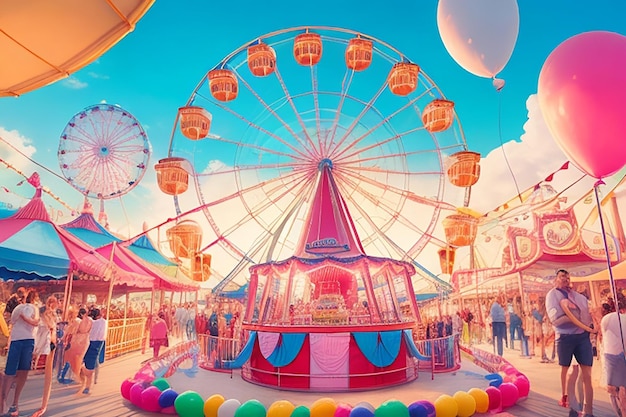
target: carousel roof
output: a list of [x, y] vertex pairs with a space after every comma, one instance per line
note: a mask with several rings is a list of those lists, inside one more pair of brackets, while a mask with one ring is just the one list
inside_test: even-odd
[[76, 0], [66, 0], [62, 2], [42, 0], [4, 2], [0, 16], [0, 58], [4, 63], [0, 68], [0, 96], [18, 96], [66, 77], [94, 61], [134, 29], [136, 24], [153, 4], [155, 0], [94, 0], [90, 1]]

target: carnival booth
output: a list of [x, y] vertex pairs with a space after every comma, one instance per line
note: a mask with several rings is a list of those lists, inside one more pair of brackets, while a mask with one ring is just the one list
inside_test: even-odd
[[283, 389], [337, 391], [383, 387], [410, 381], [417, 377], [417, 363], [415, 358], [419, 356], [412, 337], [419, 315], [411, 281], [416, 270], [407, 262], [369, 256], [365, 254], [345, 204], [334, 182], [331, 164], [322, 162], [319, 169], [317, 189], [294, 256], [282, 261], [263, 263], [250, 268], [251, 277], [247, 307], [242, 323], [249, 340], [232, 366], [247, 360], [242, 373], [243, 378], [251, 382]]

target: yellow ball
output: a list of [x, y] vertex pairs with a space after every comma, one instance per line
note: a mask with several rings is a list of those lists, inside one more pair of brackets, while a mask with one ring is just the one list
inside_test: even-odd
[[280, 400], [271, 404], [267, 412], [267, 417], [290, 417], [295, 407], [290, 401], [284, 400]]
[[333, 417], [336, 410], [336, 403], [333, 399], [329, 398], [320, 398], [313, 403], [310, 408], [310, 417]]
[[475, 414], [476, 410], [476, 401], [471, 395], [466, 392], [462, 391], [458, 391], [452, 396], [456, 402], [458, 407], [457, 414], [458, 417], [469, 417]]
[[437, 417], [457, 417], [458, 409], [457, 403], [453, 397], [449, 395], [443, 394], [436, 399], [434, 403], [435, 408]]
[[217, 417], [219, 407], [224, 403], [225, 399], [221, 394], [215, 394], [211, 396], [204, 402], [203, 411], [205, 417]]
[[483, 390], [479, 388], [471, 388], [468, 392], [474, 399], [476, 403], [476, 413], [486, 413], [489, 409], [489, 397], [487, 393]]

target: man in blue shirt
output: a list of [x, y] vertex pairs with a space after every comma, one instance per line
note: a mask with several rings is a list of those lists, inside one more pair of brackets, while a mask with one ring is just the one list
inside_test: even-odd
[[494, 301], [491, 307], [490, 314], [492, 321], [492, 335], [494, 343], [494, 350], [498, 350], [496, 352], [498, 356], [502, 356], [503, 352], [503, 341], [506, 336], [506, 318], [505, 311], [502, 305], [503, 303], [501, 297], [497, 297]]
[[573, 357], [575, 357], [581, 369], [583, 383], [584, 401], [584, 417], [593, 417], [593, 389], [591, 379], [591, 368], [593, 364], [593, 352], [589, 334], [598, 331], [589, 327], [592, 321], [588, 306], [588, 301], [586, 297], [571, 289], [570, 276], [566, 270], [560, 269], [556, 274], [554, 287], [546, 294], [546, 308], [548, 316], [554, 328], [556, 340], [556, 345], [561, 373], [562, 398], [560, 404], [565, 407], [569, 407], [566, 391], [567, 372]]

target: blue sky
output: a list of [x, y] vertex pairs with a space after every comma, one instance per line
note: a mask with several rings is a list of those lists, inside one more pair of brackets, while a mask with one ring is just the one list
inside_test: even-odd
[[[486, 155], [504, 142], [520, 141], [529, 118], [528, 98], [536, 93], [538, 76], [545, 59], [558, 44], [573, 35], [590, 30], [607, 30], [626, 34], [626, 3], [617, 0], [596, 2], [525, 0], [519, 1], [520, 27], [518, 39], [510, 61], [498, 77], [506, 80], [506, 87], [498, 94], [491, 85], [491, 80], [475, 76], [462, 69], [448, 54], [439, 35], [436, 20], [437, 2], [433, 0], [411, 1], [350, 1], [320, 0], [309, 4], [286, 1], [220, 3], [218, 8], [215, 2], [190, 0], [186, 1], [157, 1], [132, 32], [95, 62], [66, 79], [16, 98], [0, 98], [0, 128], [7, 132], [2, 137], [14, 140], [17, 146], [28, 144], [36, 161], [58, 172], [57, 151], [59, 137], [69, 119], [85, 107], [102, 102], [117, 104], [132, 113], [146, 129], [154, 151], [144, 181], [154, 184], [153, 164], [167, 155], [170, 135], [178, 107], [182, 106], [205, 73], [236, 48], [268, 32], [303, 25], [335, 26], [361, 32], [387, 42], [421, 66], [448, 98], [454, 101], [470, 149]], [[126, 215], [134, 218], [143, 216], [150, 191], [140, 186], [124, 197]], [[71, 205], [76, 208], [83, 198], [71, 188], [39, 169], [44, 183]], [[14, 186], [20, 179], [0, 168], [0, 185], [24, 196], [30, 195], [31, 190]], [[557, 158], [550, 167], [529, 167], [529, 182], [554, 171], [565, 161]], [[0, 156], [19, 166], [33, 169], [18, 157], [0, 145]], [[498, 178], [506, 184], [505, 199], [515, 195], [509, 179]], [[115, 203], [110, 209], [117, 216], [123, 215]], [[519, 166], [513, 170], [526, 176], [525, 167]], [[127, 221], [118, 219], [112, 221], [121, 223], [121, 230]], [[501, 104], [501, 119], [497, 116]], [[1, 61], [10, 62], [5, 56]]]

